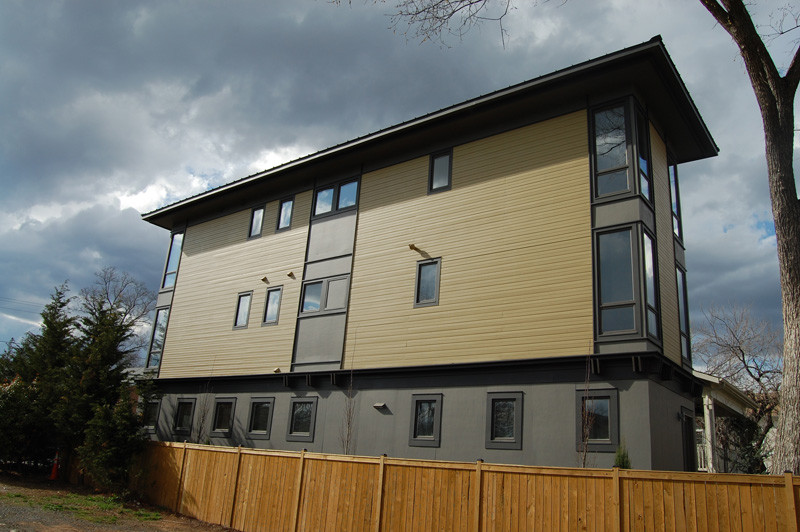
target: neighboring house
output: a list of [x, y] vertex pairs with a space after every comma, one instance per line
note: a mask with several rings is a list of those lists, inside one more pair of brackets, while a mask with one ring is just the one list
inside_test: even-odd
[[365, 455], [568, 466], [611, 466], [617, 445], [626, 444], [634, 468], [694, 469], [694, 400], [701, 386], [692, 373], [689, 345], [685, 263], [676, 164], [715, 156], [718, 150], [659, 37], [651, 41], [432, 113], [239, 180], [143, 215], [143, 219], [172, 232], [148, 362], [164, 398], [147, 407], [148, 424], [157, 439]]

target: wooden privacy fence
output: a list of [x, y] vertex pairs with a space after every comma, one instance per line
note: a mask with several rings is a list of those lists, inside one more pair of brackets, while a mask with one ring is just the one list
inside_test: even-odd
[[153, 503], [191, 517], [245, 531], [508, 531], [652, 531], [671, 530], [702, 531], [798, 531], [800, 477], [692, 473], [607, 469], [577, 469], [399, 459], [383, 457], [359, 457], [301, 452], [273, 451], [174, 443], [151, 443], [140, 462], [134, 487]]

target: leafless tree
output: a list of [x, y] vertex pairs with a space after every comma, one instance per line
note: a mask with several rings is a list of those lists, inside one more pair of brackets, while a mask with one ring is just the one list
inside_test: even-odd
[[[800, 390], [800, 203], [795, 184], [793, 163], [794, 121], [794, 101], [800, 79], [800, 47], [796, 41], [794, 54], [783, 75], [774, 62], [765, 42], [800, 28], [800, 9], [791, 4], [774, 15], [768, 33], [760, 34], [743, 0], [698, 0], [724, 30], [729, 33], [741, 54], [760, 108], [765, 136], [767, 170], [776, 235], [783, 306], [784, 340], [784, 383], [780, 390], [781, 411], [772, 466], [773, 474], [789, 470], [800, 475]], [[421, 40], [441, 39], [444, 34], [454, 34], [461, 37], [473, 27], [487, 20], [498, 22], [502, 33], [504, 19], [514, 7], [514, 0], [395, 0], [393, 23], [405, 22]]]

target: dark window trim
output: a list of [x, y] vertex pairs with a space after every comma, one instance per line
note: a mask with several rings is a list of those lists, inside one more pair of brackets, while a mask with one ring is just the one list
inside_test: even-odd
[[[292, 397], [290, 400], [290, 404], [286, 437], [286, 441], [299, 442], [313, 442], [314, 438], [316, 419], [318, 397]], [[309, 402], [312, 404], [310, 429], [309, 433], [291, 433], [294, 413], [294, 404], [302, 402]]]
[[[692, 360], [691, 332], [690, 325], [687, 278], [687, 273], [686, 269], [676, 262], [676, 291], [681, 289], [680, 283], [677, 282], [677, 274], [682, 273], [683, 285], [684, 316], [681, 315], [680, 302], [681, 293], [678, 293], [678, 305], [679, 333], [681, 357], [682, 362], [691, 366]], [[684, 340], [686, 345], [686, 353], [683, 352]]]
[[[637, 224], [633, 223], [594, 230], [593, 249], [595, 268], [594, 282], [595, 302], [595, 335], [598, 340], [612, 339], [617, 340], [623, 337], [640, 337], [641, 325], [641, 276], [640, 241], [639, 232], [636, 228]], [[630, 234], [631, 248], [631, 262], [633, 299], [616, 301], [604, 304], [601, 301], [601, 288], [600, 247], [599, 243], [601, 235], [628, 230]], [[603, 333], [601, 323], [603, 310], [630, 307], [634, 307], [634, 328]]]
[[[272, 422], [273, 422], [275, 399], [274, 397], [251, 397], [248, 413], [247, 436], [248, 439], [262, 439], [266, 440], [270, 439]], [[253, 408], [255, 403], [265, 403], [269, 404], [269, 411], [266, 430], [262, 431], [252, 429], [253, 423]]]
[[[233, 330], [239, 330], [248, 328], [249, 323], [250, 319], [250, 312], [252, 308], [253, 292], [252, 290], [238, 293], [237, 296], [234, 316], [233, 325]], [[247, 317], [244, 325], [239, 325], [237, 324], [239, 312], [240, 307], [242, 298], [249, 295], [248, 307], [247, 312]]]
[[[683, 246], [683, 231], [681, 207], [680, 188], [680, 177], [678, 171], [678, 165], [673, 156], [669, 152], [667, 157], [668, 173], [668, 184], [670, 192], [670, 203], [672, 215], [673, 233], [675, 239]], [[674, 184], [672, 177], [672, 170], [674, 170]], [[673, 206], [673, 194], [675, 199]]]
[[[214, 399], [214, 408], [210, 435], [217, 437], [232, 437], [236, 416], [236, 397], [220, 397]], [[231, 404], [231, 411], [230, 426], [228, 429], [216, 430], [217, 418], [217, 410], [218, 404], [229, 403]]]
[[[265, 299], [264, 311], [262, 315], [262, 326], [273, 326], [278, 324], [280, 315], [280, 310], [283, 300], [283, 285], [267, 288]], [[269, 302], [269, 296], [271, 292], [279, 292], [280, 296], [279, 295], [278, 309], [276, 319], [272, 321], [267, 321], [267, 313]]]
[[[642, 284], [641, 288], [643, 305], [642, 331], [644, 336], [659, 341], [662, 335], [662, 328], [660, 288], [658, 253], [656, 237], [642, 224], [640, 225], [641, 241], [641, 274]], [[652, 246], [653, 273], [654, 293], [654, 301], [649, 301], [647, 291], [646, 258], [645, 236], [649, 238]], [[656, 317], [656, 335], [650, 334], [648, 323], [648, 312], [651, 308]]]
[[[416, 269], [414, 295], [414, 308], [436, 306], [439, 304], [440, 289], [441, 279], [442, 261], [441, 257], [421, 260], [416, 262]], [[420, 301], [419, 296], [420, 273], [421, 267], [430, 264], [437, 264], [437, 272], [435, 288], [435, 297], [431, 300]]]
[[[485, 444], [485, 449], [503, 449], [518, 450], [522, 449], [522, 430], [523, 408], [523, 392], [487, 392], [486, 413], [486, 421]], [[494, 400], [507, 400], [509, 399], [514, 400], [514, 438], [509, 438], [497, 439], [493, 438], [493, 431], [494, 415], [493, 404]]]
[[[175, 410], [172, 425], [172, 430], [174, 434], [178, 434], [191, 435], [193, 424], [196, 411], [196, 398], [177, 398], [175, 405]], [[188, 427], [177, 427], [179, 409], [181, 403], [191, 403], [191, 407], [190, 422]]]
[[[434, 194], [452, 189], [452, 178], [453, 156], [453, 149], [449, 147], [449, 149], [436, 152], [430, 154], [429, 159], [428, 193], [429, 194]], [[448, 174], [447, 185], [434, 188], [433, 186], [434, 172], [434, 160], [443, 156], [448, 156]]]
[[[615, 452], [619, 444], [619, 407], [618, 390], [613, 388], [606, 389], [580, 389], [576, 390], [576, 416], [575, 420], [576, 432], [576, 451], [581, 452], [585, 444], [587, 452]], [[610, 438], [607, 440], [589, 440], [588, 443], [584, 443], [583, 438], [582, 407], [584, 397], [593, 399], [596, 398], [609, 398], [609, 424]]]
[[[300, 298], [300, 303], [298, 307], [298, 317], [306, 317], [346, 313], [349, 303], [350, 281], [351, 274], [344, 274], [328, 277], [305, 280], [302, 284]], [[345, 298], [344, 307], [333, 309], [326, 309], [328, 298], [329, 285], [331, 281], [344, 280], [345, 278], [348, 283], [348, 289]], [[320, 298], [320, 310], [303, 311], [303, 303], [305, 296], [306, 285], [322, 283]]]
[[[182, 249], [185, 238], [185, 228], [180, 228], [182, 229], [172, 231], [170, 235], [170, 243], [163, 270], [162, 279], [159, 291], [173, 291], [176, 283], [182, 254]], [[174, 270], [168, 270], [169, 265], [169, 261], [175, 241], [176, 235], [182, 235], [181, 240], [181, 249], [178, 255]], [[173, 272], [176, 277], [170, 286], [166, 286], [167, 276]]]
[[[154, 399], [143, 402], [142, 419], [142, 425], [147, 433], [152, 434], [157, 433], [158, 424], [161, 412], [161, 399]], [[145, 424], [146, 422], [147, 408], [151, 405], [156, 405], [156, 412], [154, 421], [152, 425]]]
[[[411, 404], [409, 442], [409, 446], [420, 447], [439, 447], [441, 439], [441, 430], [442, 402], [443, 394], [413, 394]], [[414, 437], [415, 431], [416, 411], [417, 403], [421, 401], [434, 401], [435, 405], [433, 435], [432, 437]]]
[[[250, 222], [248, 226], [248, 240], [256, 239], [261, 237], [263, 233], [264, 221], [266, 213], [266, 205], [260, 205], [251, 208], [251, 213], [249, 218]], [[258, 229], [258, 233], [253, 233], [253, 223], [255, 215], [257, 211], [261, 211], [261, 220]]]
[[[361, 177], [357, 176], [336, 182], [326, 184], [322, 186], [314, 187], [311, 214], [311, 219], [319, 219], [337, 215], [341, 213], [352, 211], [358, 209], [361, 191]], [[340, 189], [344, 186], [353, 182], [357, 183], [356, 201], [354, 205], [342, 208], [338, 208]], [[316, 214], [318, 192], [326, 189], [333, 189], [333, 196], [331, 202], [331, 210], [327, 212]]]
[[[654, 193], [653, 166], [650, 131], [650, 122], [648, 114], [635, 98], [631, 98], [633, 111], [633, 138], [636, 142], [631, 142], [633, 148], [634, 162], [636, 173], [636, 191], [647, 203], [652, 209], [654, 205]], [[639, 144], [639, 116], [644, 122], [645, 129], [644, 133], [646, 142], [645, 153], [648, 164], [647, 172], [642, 172], [639, 162], [639, 152], [643, 149]], [[648, 184], [648, 189], [649, 195], [645, 195], [641, 188], [641, 175], [644, 174]]]
[[[295, 196], [294, 196], [282, 198], [278, 202], [278, 207], [277, 218], [275, 228], [276, 226], [275, 232], [281, 232], [291, 230], [292, 222], [294, 218]], [[291, 211], [289, 217], [289, 222], [287, 226], [283, 227], [280, 226], [281, 220], [281, 214], [283, 205], [288, 202], [292, 203]]]
[[[171, 310], [171, 306], [165, 306], [156, 308], [149, 344], [148, 345], [147, 358], [145, 366], [147, 368], [156, 367], [160, 367], [163, 356], [163, 350], [166, 338]], [[153, 350], [153, 344], [157, 330], [159, 311], [167, 311], [167, 316], [164, 331], [164, 336], [161, 340], [162, 346], [160, 350]], [[159, 356], [159, 365], [151, 365], [152, 355], [157, 352]]]

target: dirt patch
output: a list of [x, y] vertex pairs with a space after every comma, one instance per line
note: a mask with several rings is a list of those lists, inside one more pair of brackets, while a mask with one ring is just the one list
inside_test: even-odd
[[217, 525], [213, 525], [177, 515], [165, 510], [136, 502], [123, 502], [112, 495], [96, 493], [91, 490], [74, 486], [61, 482], [32, 477], [22, 477], [0, 472], [0, 532], [92, 532], [131, 531], [196, 532], [221, 532], [233, 530]]

